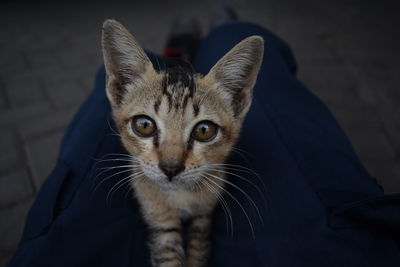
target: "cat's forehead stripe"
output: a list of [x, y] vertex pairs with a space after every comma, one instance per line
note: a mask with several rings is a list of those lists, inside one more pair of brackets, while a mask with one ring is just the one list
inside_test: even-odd
[[158, 99], [158, 100], [155, 101], [154, 105], [154, 109], [156, 113], [158, 113], [161, 102], [162, 101]]
[[194, 103], [193, 106], [193, 113], [195, 117], [197, 117], [199, 113], [200, 109], [198, 104], [196, 103]]
[[165, 71], [164, 79], [166, 84], [169, 85], [173, 85], [179, 83], [181, 83], [183, 87], [186, 87], [193, 91], [194, 87], [194, 84], [193, 73], [189, 70], [185, 68], [181, 67], [173, 67], [175, 68], [170, 68], [166, 70]]
[[162, 93], [167, 97], [170, 111], [173, 107], [176, 109], [182, 108], [183, 110], [191, 97], [192, 99], [196, 88], [193, 73], [189, 70], [182, 67], [176, 67], [165, 70], [163, 77], [162, 84]]

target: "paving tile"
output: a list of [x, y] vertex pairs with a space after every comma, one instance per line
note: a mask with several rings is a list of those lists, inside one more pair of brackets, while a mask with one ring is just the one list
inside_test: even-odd
[[38, 116], [51, 112], [51, 107], [49, 103], [47, 102], [38, 102], [36, 103], [31, 105], [11, 108], [3, 111], [0, 114], [0, 125], [11, 124], [15, 123], [15, 122], [29, 119]]
[[75, 51], [71, 49], [65, 51], [61, 51], [56, 55], [57, 57], [58, 63], [68, 69], [69, 68], [80, 68], [82, 65], [86, 63], [84, 57], [85, 59], [85, 56], [84, 51], [76, 49]]
[[16, 76], [12, 76], [7, 80], [5, 82], [5, 87], [8, 98], [10, 105], [14, 107], [27, 106], [31, 105], [38, 102], [44, 101], [44, 95], [38, 77], [29, 72], [27, 72]]
[[63, 135], [63, 131], [59, 131], [54, 133], [48, 134], [41, 137], [29, 141], [25, 144], [25, 148], [27, 152], [29, 164], [32, 170], [33, 180], [36, 190], [38, 190], [44, 181], [50, 173], [54, 167], [57, 159], [59, 148], [60, 142]]
[[86, 96], [83, 89], [79, 87], [78, 83], [74, 81], [66, 81], [68, 82], [63, 82], [55, 85], [48, 89], [47, 88], [47, 93], [52, 103], [59, 109], [69, 108], [76, 107], [83, 102]]
[[73, 109], [59, 110], [55, 111], [36, 118], [31, 119], [17, 124], [17, 131], [21, 137], [25, 140], [29, 140], [42, 137], [50, 133], [64, 131], [68, 125], [76, 111], [76, 108], [71, 108]]
[[398, 160], [396, 164], [394, 167], [394, 174], [386, 180], [385, 179], [386, 190], [385, 192], [389, 194], [394, 193], [400, 194], [400, 163]]
[[34, 196], [34, 192], [32, 184], [30, 177], [26, 168], [19, 168], [8, 173], [4, 173], [0, 175], [0, 210], [3, 210], [4, 208], [17, 203], [21, 201], [25, 200], [30, 197]]
[[43, 81], [46, 93], [48, 96], [52, 104], [58, 109], [62, 109], [76, 107], [84, 100], [87, 95], [84, 89], [80, 87], [76, 77], [76, 71], [71, 73], [60, 73], [51, 76], [47, 76]]
[[0, 132], [0, 146], [2, 150], [2, 153], [0, 153], [0, 171], [4, 171], [10, 168], [10, 167], [14, 167], [19, 165], [22, 159], [20, 148], [20, 144], [15, 132], [12, 128], [7, 128], [3, 127]]
[[24, 71], [28, 70], [29, 64], [26, 60], [24, 53], [21, 51], [13, 48], [10, 52], [10, 50], [6, 53], [2, 53], [2, 57], [0, 61], [0, 72], [3, 76], [16, 75]]
[[331, 61], [329, 62], [313, 62], [304, 64], [299, 66], [299, 79], [305, 83], [309, 89], [315, 92], [331, 92], [331, 96], [334, 96], [335, 93], [339, 93], [343, 94], [348, 92], [354, 95], [357, 82], [350, 72], [345, 69], [343, 63], [335, 61]]
[[77, 82], [80, 88], [82, 88], [87, 94], [91, 92], [93, 90], [94, 86], [94, 79], [96, 71], [94, 70], [89, 70], [81, 73], [81, 75], [77, 78]]
[[382, 115], [381, 116], [384, 123], [384, 127], [386, 132], [395, 146], [397, 150], [399, 155], [400, 155], [400, 112], [397, 112], [393, 113], [386, 113]]
[[7, 101], [0, 93], [0, 111], [5, 110], [8, 106]]
[[371, 106], [375, 106], [379, 107], [380, 100], [379, 96], [378, 91], [381, 88], [377, 87], [374, 87], [371, 83], [371, 78], [366, 75], [359, 66], [356, 65], [352, 63], [347, 63], [347, 67], [353, 76], [357, 81], [357, 85], [355, 89], [357, 92], [361, 101]]
[[365, 105], [358, 103], [353, 103], [352, 105], [348, 105], [344, 106], [339, 103], [328, 102], [332, 105], [329, 106], [334, 116], [338, 121], [343, 128], [351, 130], [355, 130], [362, 131], [366, 130], [368, 131], [372, 130], [379, 131], [383, 131], [384, 124], [380, 116], [376, 110]]
[[51, 67], [56, 66], [59, 64], [59, 63], [56, 57], [48, 49], [41, 47], [34, 50], [27, 50], [30, 52], [26, 52], [26, 59], [31, 67], [31, 68], [35, 69], [39, 69], [51, 66]]
[[362, 161], [368, 161], [372, 160], [381, 161], [390, 161], [394, 162], [396, 157], [396, 151], [383, 132], [376, 130], [360, 130], [348, 128], [344, 130], [348, 136], [353, 144], [359, 156]]
[[7, 95], [5, 91], [5, 87], [3, 79], [2, 79], [0, 75], [0, 111], [7, 109], [9, 107], [9, 103]]
[[[102, 63], [101, 60], [97, 60], [98, 62], [93, 63], [89, 63], [85, 65], [83, 65], [78, 68], [70, 68], [64, 71], [67, 74], [63, 77], [61, 77], [61, 80], [68, 79], [75, 82], [76, 84], [76, 90], [82, 91], [85, 95], [92, 90], [94, 86], [95, 76]], [[51, 82], [48, 83], [51, 84]]]

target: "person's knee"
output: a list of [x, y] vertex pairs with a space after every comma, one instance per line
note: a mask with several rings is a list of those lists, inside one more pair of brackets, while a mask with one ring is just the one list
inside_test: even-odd
[[210, 32], [202, 41], [199, 48], [193, 64], [196, 70], [202, 73], [206, 73], [223, 55], [239, 42], [248, 37], [254, 35], [259, 35], [265, 40], [266, 48], [266, 52], [277, 54], [282, 58], [289, 67], [292, 72], [295, 72], [296, 68], [296, 63], [290, 49], [286, 43], [278, 37], [263, 27], [254, 23], [246, 22], [229, 22], [213, 29]]

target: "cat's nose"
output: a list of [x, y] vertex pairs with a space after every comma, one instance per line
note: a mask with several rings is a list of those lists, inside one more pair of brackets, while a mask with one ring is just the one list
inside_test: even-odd
[[159, 166], [160, 168], [168, 178], [170, 182], [171, 180], [172, 182], [172, 178], [177, 175], [184, 170], [185, 166], [183, 165], [172, 165], [160, 164]]

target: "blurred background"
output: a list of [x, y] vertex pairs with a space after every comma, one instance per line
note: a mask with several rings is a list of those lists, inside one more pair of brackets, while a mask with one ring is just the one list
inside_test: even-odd
[[292, 48], [299, 64], [298, 78], [329, 107], [353, 143], [358, 154], [371, 175], [376, 177], [387, 193], [400, 192], [400, 64], [400, 38], [399, 34], [400, 14], [396, 1], [380, 0], [338, 0], [334, 1], [314, 0], [273, 0], [247, 1], [243, 0], [163, 1], [147, 0], [123, 2], [116, 1], [87, 3], [83, 1], [60, 3], [5, 1], [0, 3], [0, 199], [0, 266], [4, 266], [18, 244], [28, 209], [32, 204], [42, 183], [51, 170], [56, 160], [59, 143], [65, 129], [76, 110], [91, 90], [95, 72], [102, 63], [100, 42], [102, 21], [109, 17], [119, 20], [134, 34], [146, 49], [156, 52], [161, 52], [173, 20], [181, 15], [197, 17], [206, 34], [212, 12], [223, 6], [230, 6], [237, 12], [241, 19], [258, 23], [274, 32], [287, 41]]

